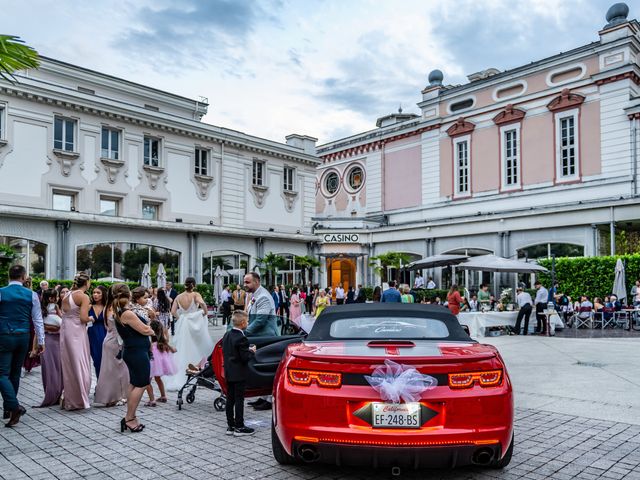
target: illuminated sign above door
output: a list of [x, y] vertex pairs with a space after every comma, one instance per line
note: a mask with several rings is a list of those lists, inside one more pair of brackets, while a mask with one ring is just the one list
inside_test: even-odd
[[325, 234], [322, 236], [323, 240], [323, 243], [359, 243], [359, 235], [354, 233], [350, 234], [346, 233], [340, 233], [336, 234]]

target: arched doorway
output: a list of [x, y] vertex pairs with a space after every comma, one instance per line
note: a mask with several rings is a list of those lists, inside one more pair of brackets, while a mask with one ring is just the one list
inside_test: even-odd
[[39, 242], [28, 239], [8, 236], [0, 236], [0, 244], [6, 247], [0, 250], [0, 260], [5, 259], [7, 260], [0, 263], [2, 270], [2, 276], [1, 281], [5, 282], [7, 279], [6, 269], [8, 272], [9, 265], [19, 264], [25, 267], [28, 276], [39, 278], [46, 278], [46, 265], [47, 245]]
[[218, 250], [214, 251], [209, 251], [202, 254], [202, 282], [213, 285], [215, 280], [215, 272], [217, 267], [221, 268], [224, 283], [242, 283], [243, 276], [249, 271], [249, 255], [241, 252], [226, 250]]
[[350, 286], [355, 288], [356, 284], [356, 259], [346, 256], [341, 255], [339, 256], [326, 259], [327, 265], [327, 277], [329, 286], [331, 286], [334, 292], [336, 287], [340, 285], [347, 291]]

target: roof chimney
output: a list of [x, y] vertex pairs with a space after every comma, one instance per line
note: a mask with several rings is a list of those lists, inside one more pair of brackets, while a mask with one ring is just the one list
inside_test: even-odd
[[309, 136], [297, 134], [291, 134], [285, 137], [287, 145], [303, 150], [307, 154], [312, 155], [316, 155], [316, 143], [318, 140], [317, 138]]

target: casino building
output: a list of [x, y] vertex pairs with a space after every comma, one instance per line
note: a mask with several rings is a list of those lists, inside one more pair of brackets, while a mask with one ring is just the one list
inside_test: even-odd
[[70, 279], [76, 271], [88, 271], [93, 278], [139, 280], [145, 264], [149, 265], [153, 279], [162, 263], [170, 280], [183, 281], [186, 276], [195, 276], [198, 282], [213, 283], [216, 267], [220, 266], [225, 281], [236, 282], [269, 251], [285, 257], [290, 265], [281, 271], [278, 280], [290, 283], [299, 281], [300, 270], [295, 267], [294, 256], [312, 254], [317, 237], [312, 233], [317, 159], [314, 138], [290, 134], [282, 144], [200, 121], [208, 108], [206, 99], [190, 99], [44, 57], [40, 69], [19, 73], [14, 84], [0, 80], [0, 245], [10, 245], [32, 277]]
[[[323, 163], [318, 166], [315, 229], [320, 238], [324, 283], [374, 284], [370, 258], [389, 251], [405, 252], [413, 259], [440, 253], [492, 254], [513, 258], [615, 254], [617, 233], [638, 232], [640, 221], [638, 182], [638, 149], [640, 113], [640, 23], [628, 19], [628, 6], [616, 3], [606, 14], [606, 22], [592, 43], [506, 71], [491, 68], [471, 74], [464, 85], [446, 85], [446, 71], [432, 70], [418, 105], [420, 114], [397, 112], [378, 119], [374, 129], [319, 146], [317, 152]], [[488, 273], [468, 274], [464, 280], [469, 287], [492, 280]], [[439, 287], [451, 282], [438, 271], [423, 273], [434, 274]], [[513, 285], [513, 279], [502, 278], [502, 285]]]

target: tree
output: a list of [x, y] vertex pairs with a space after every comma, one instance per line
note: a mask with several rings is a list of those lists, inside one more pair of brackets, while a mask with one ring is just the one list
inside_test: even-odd
[[277, 270], [285, 268], [288, 264], [286, 259], [279, 255], [269, 252], [262, 258], [257, 258], [258, 267], [266, 273], [266, 285], [270, 285], [275, 282], [276, 274]]
[[0, 244], [0, 286], [5, 285], [8, 281], [8, 271], [13, 262], [18, 256], [14, 250], [8, 245]]
[[369, 265], [373, 267], [376, 272], [381, 276], [383, 281], [388, 281], [387, 274], [389, 268], [395, 269], [395, 280], [399, 281], [401, 268], [411, 262], [411, 258], [409, 254], [406, 253], [390, 251], [371, 258]]
[[320, 261], [309, 255], [304, 256], [295, 256], [295, 263], [300, 269], [302, 278], [305, 283], [311, 279], [311, 275], [307, 276], [307, 272], [311, 274], [313, 267], [320, 267]]
[[15, 71], [37, 68], [40, 64], [39, 55], [33, 48], [27, 45], [21, 40], [17, 36], [0, 34], [0, 77], [5, 80], [14, 83], [16, 78], [12, 75]]

